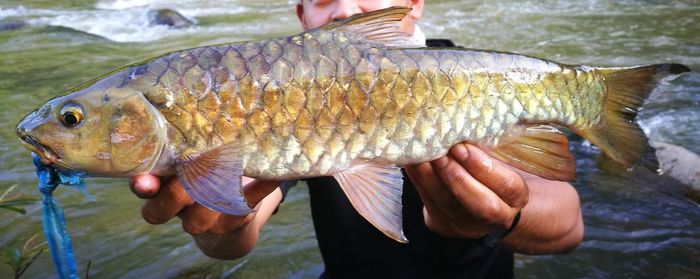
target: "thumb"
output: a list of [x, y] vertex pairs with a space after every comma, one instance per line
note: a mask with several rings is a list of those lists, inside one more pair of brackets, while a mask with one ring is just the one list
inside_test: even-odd
[[160, 188], [160, 181], [159, 177], [147, 174], [141, 174], [131, 178], [130, 183], [130, 188], [133, 193], [140, 198], [145, 199], [149, 199], [155, 197], [158, 192]]

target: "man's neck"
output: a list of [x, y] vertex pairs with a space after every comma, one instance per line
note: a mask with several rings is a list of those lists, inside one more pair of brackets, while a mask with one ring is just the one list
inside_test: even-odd
[[414, 27], [412, 38], [414, 41], [422, 45], [425, 45], [426, 43], [426, 37], [425, 35], [419, 26], [416, 24]]

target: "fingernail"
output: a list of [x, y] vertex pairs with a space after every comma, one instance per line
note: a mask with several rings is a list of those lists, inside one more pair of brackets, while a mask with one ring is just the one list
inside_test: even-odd
[[451, 153], [454, 158], [459, 161], [465, 161], [469, 156], [469, 152], [465, 145], [465, 144], [460, 143], [452, 147], [452, 151]]

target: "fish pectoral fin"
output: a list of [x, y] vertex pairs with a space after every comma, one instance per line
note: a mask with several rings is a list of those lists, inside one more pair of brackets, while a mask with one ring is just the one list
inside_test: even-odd
[[184, 188], [194, 201], [212, 210], [231, 215], [243, 216], [253, 211], [249, 206], [243, 192], [242, 185], [242, 179], [243, 171], [240, 147], [232, 145], [224, 145], [201, 154], [185, 156], [179, 159], [176, 166], [177, 175]]
[[505, 136], [500, 139], [498, 145], [494, 147], [488, 147], [480, 146], [490, 155], [510, 165], [519, 169], [539, 176], [543, 178], [553, 180], [570, 181], [575, 179], [575, 161], [573, 155], [569, 152], [568, 145], [568, 140], [565, 134], [560, 131], [555, 127], [548, 125], [544, 125], [522, 124], [515, 127]]
[[346, 34], [348, 38], [359, 38], [363, 40], [388, 46], [399, 47], [425, 47], [425, 42], [420, 42], [413, 39], [412, 35], [402, 32], [399, 27], [400, 21], [407, 16], [411, 9], [406, 7], [391, 7], [366, 13], [358, 14], [341, 21], [335, 22], [322, 26], [321, 29], [329, 30], [335, 32], [341, 32]]
[[402, 220], [402, 202], [403, 178], [400, 168], [392, 166], [364, 165], [358, 165], [346, 170], [335, 174], [334, 177], [339, 183], [344, 192], [357, 212], [378, 229], [386, 235], [393, 239], [406, 244], [408, 241], [403, 233]]

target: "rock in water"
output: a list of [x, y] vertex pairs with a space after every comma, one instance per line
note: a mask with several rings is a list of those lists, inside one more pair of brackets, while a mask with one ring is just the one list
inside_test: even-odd
[[149, 12], [150, 21], [152, 25], [166, 25], [172, 27], [178, 28], [190, 26], [194, 24], [193, 22], [182, 15], [176, 11], [171, 9], [157, 9]]
[[700, 155], [694, 153], [680, 146], [661, 142], [655, 142], [656, 150], [656, 154], [659, 161], [661, 169], [669, 176], [691, 187], [691, 192], [685, 195], [699, 203], [700, 203]]
[[27, 24], [26, 22], [20, 21], [8, 21], [6, 22], [0, 22], [0, 31], [6, 31], [18, 29], [25, 27]]

